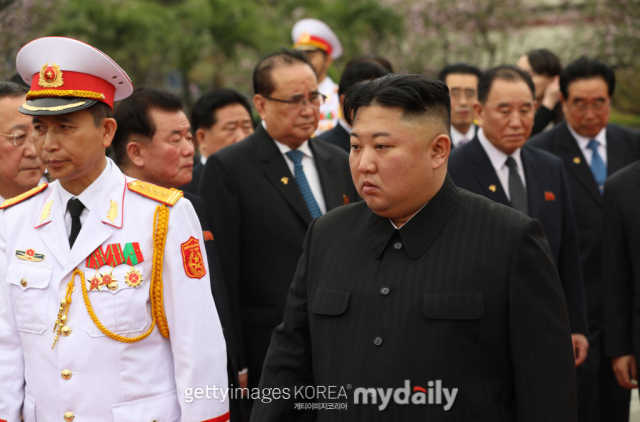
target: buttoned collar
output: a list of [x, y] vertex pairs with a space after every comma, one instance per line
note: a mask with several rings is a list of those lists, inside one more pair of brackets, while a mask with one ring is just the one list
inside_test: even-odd
[[579, 135], [571, 126], [567, 121], [567, 126], [570, 132], [574, 138], [577, 142], [581, 150], [585, 150], [587, 147], [589, 142], [594, 139], [601, 145], [606, 148], [607, 144], [606, 139], [606, 126], [593, 138], [589, 138]]
[[[496, 172], [502, 171], [503, 167], [505, 166], [508, 155], [498, 149], [489, 141], [484, 133], [482, 127], [478, 131], [477, 136], [483, 148], [487, 154]], [[523, 169], [523, 166], [521, 156], [521, 148], [517, 148], [510, 156], [513, 157], [517, 164], [519, 169]]]
[[446, 225], [458, 204], [460, 193], [448, 174], [444, 183], [438, 193], [419, 211], [406, 223], [399, 229], [395, 229], [388, 219], [377, 215], [369, 210], [370, 215], [366, 225], [372, 251], [375, 259], [380, 259], [392, 237], [397, 233], [401, 240], [408, 256], [412, 259], [417, 259], [426, 251]]
[[452, 126], [450, 127], [451, 131], [450, 130], [451, 136], [451, 141], [456, 148], [460, 142], [465, 138], [467, 139], [467, 142], [471, 141], [474, 137], [476, 133], [476, 126], [472, 123], [468, 131], [464, 135]]

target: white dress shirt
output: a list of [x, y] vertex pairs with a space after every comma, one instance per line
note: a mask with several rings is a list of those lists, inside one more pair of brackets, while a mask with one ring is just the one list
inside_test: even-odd
[[466, 138], [467, 142], [472, 140], [476, 133], [476, 128], [475, 124], [471, 124], [469, 130], [464, 134], [463, 134], [457, 130], [451, 125], [451, 140], [454, 147], [458, 147], [461, 141]]
[[[303, 152], [302, 165], [305, 176], [322, 214], [326, 214], [326, 206], [320, 181], [312, 151], [307, 140], [296, 150]], [[285, 154], [293, 149], [274, 139], [276, 145], [284, 157], [292, 175], [295, 175], [294, 162]], [[268, 132], [265, 121], [261, 121], [264, 128]]]
[[[509, 155], [506, 154], [495, 147], [485, 136], [482, 128], [479, 128], [478, 133], [478, 137], [481, 144], [488, 156], [502, 185], [504, 191], [508, 199], [511, 200], [510, 196], [508, 178], [509, 180], [509, 169], [506, 164]], [[522, 181], [524, 187], [526, 188], [526, 183], [521, 155], [521, 149], [517, 148], [510, 156], [513, 157], [517, 165], [518, 173]]]
[[67, 236], [70, 236], [71, 232], [72, 218], [67, 207], [68, 201], [73, 198], [79, 199], [85, 207], [80, 216], [81, 223], [83, 226], [90, 212], [99, 212], [96, 208], [99, 204], [99, 201], [102, 196], [102, 192], [111, 173], [112, 166], [115, 165], [110, 158], [106, 158], [107, 163], [104, 170], [98, 178], [78, 196], [73, 195], [67, 191], [60, 185], [59, 190], [61, 198], [62, 204], [64, 204], [65, 213], [64, 214]]
[[593, 155], [593, 151], [588, 147], [588, 143], [593, 139], [595, 139], [598, 143], [598, 152], [606, 167], [608, 162], [607, 159], [607, 153], [606, 130], [606, 126], [597, 134], [595, 138], [591, 138], [584, 137], [576, 133], [572, 127], [567, 123], [568, 128], [570, 132], [576, 141], [578, 145], [581, 150], [583, 155], [589, 166], [591, 166], [592, 159]]

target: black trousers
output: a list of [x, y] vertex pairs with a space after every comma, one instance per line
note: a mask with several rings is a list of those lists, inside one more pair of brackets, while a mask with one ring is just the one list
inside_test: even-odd
[[620, 387], [613, 372], [610, 358], [604, 356], [601, 328], [592, 329], [589, 338], [589, 348], [587, 360], [577, 369], [579, 422], [629, 422], [630, 391]]

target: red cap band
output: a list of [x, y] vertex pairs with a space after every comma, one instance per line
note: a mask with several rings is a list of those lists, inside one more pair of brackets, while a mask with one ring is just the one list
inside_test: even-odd
[[[39, 84], [40, 78], [40, 73], [35, 73], [31, 81], [30, 93], [33, 98], [42, 97], [37, 95], [37, 91], [48, 90], [46, 97], [75, 97], [71, 91], [81, 91], [98, 94], [97, 96], [88, 98], [103, 102], [113, 108], [114, 98], [116, 87], [102, 78], [87, 74], [70, 71], [64, 71], [62, 76], [63, 84], [57, 87], [44, 87]], [[89, 96], [83, 95], [77, 96], [86, 98]], [[55, 94], [56, 90], [60, 94]]]

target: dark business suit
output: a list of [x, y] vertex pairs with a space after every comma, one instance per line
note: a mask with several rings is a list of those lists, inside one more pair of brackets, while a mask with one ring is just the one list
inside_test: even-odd
[[[206, 204], [202, 199], [189, 192], [184, 192], [185, 198], [191, 202], [197, 215], [203, 230], [203, 236], [209, 267], [212, 293], [225, 338], [227, 353], [227, 363], [228, 381], [231, 387], [235, 388], [239, 386], [238, 377], [239, 366], [238, 349], [237, 342], [229, 305], [228, 298], [218, 254], [214, 238], [206, 239], [212, 231]], [[234, 398], [229, 401], [230, 407], [231, 422], [239, 422], [244, 420], [243, 412], [241, 404], [239, 400]]]
[[351, 148], [350, 143], [350, 134], [343, 128], [341, 124], [337, 123], [335, 127], [328, 131], [318, 136], [317, 139], [324, 141], [337, 146], [343, 149], [349, 153]]
[[[574, 217], [573, 207], [563, 164], [560, 159], [544, 151], [526, 145], [521, 148], [521, 159], [523, 164], [529, 209], [529, 216], [536, 219], [541, 223], [559, 273], [567, 304], [572, 333], [588, 334], [586, 310], [586, 303], [580, 258], [578, 235]], [[448, 170], [457, 186], [486, 197], [507, 206], [512, 206], [489, 158], [489, 157], [476, 136], [471, 142], [458, 148], [451, 153]]]
[[[576, 422], [575, 375], [569, 325], [560, 282], [546, 241], [539, 223], [514, 210], [456, 187], [449, 177], [437, 195], [398, 231], [387, 218], [378, 217], [362, 202], [338, 209], [314, 221], [306, 236], [305, 245], [289, 295], [284, 323], [274, 331], [260, 387], [290, 387], [296, 385], [345, 386], [348, 398], [318, 399], [319, 403], [331, 402], [348, 403], [347, 410], [318, 411], [317, 421], [461, 421]], [[391, 404], [383, 411], [371, 404], [354, 403], [359, 388], [403, 388], [406, 379], [410, 381], [410, 394], [440, 379], [443, 387], [460, 389], [452, 406], [446, 413], [442, 405]], [[301, 415], [288, 399], [254, 403], [253, 422], [300, 420]]]
[[605, 291], [604, 319], [605, 323], [605, 349], [607, 357], [617, 357], [627, 355], [635, 355], [636, 363], [640, 363], [640, 193], [640, 161], [637, 161], [610, 177], [605, 184], [604, 205], [604, 213], [605, 217], [603, 242], [604, 262], [604, 283], [608, 287]]
[[[282, 154], [261, 124], [255, 133], [238, 143], [225, 148], [208, 158], [201, 181], [199, 195], [208, 203], [224, 275], [230, 297], [234, 322], [240, 330], [239, 336], [244, 342], [244, 351], [249, 372], [249, 383], [251, 387], [257, 386], [272, 330], [282, 322], [287, 293], [302, 249], [304, 237], [312, 218], [306, 204]], [[348, 155], [338, 148], [321, 141], [310, 139], [309, 144], [314, 156], [327, 210], [333, 209], [358, 197], [349, 172]]]
[[[610, 360], [603, 355], [603, 297], [605, 289], [602, 261], [603, 211], [603, 198], [599, 191], [594, 177], [575, 138], [571, 134], [566, 123], [561, 123], [552, 129], [530, 139], [529, 144], [547, 151], [561, 158], [566, 168], [578, 230], [587, 304], [590, 349], [586, 362], [578, 368], [579, 405], [581, 422], [590, 421], [615, 422], [628, 420], [629, 402], [629, 392], [619, 387], [611, 369]], [[640, 133], [611, 124], [610, 123], [607, 127], [607, 170], [609, 175], [640, 158]]]

